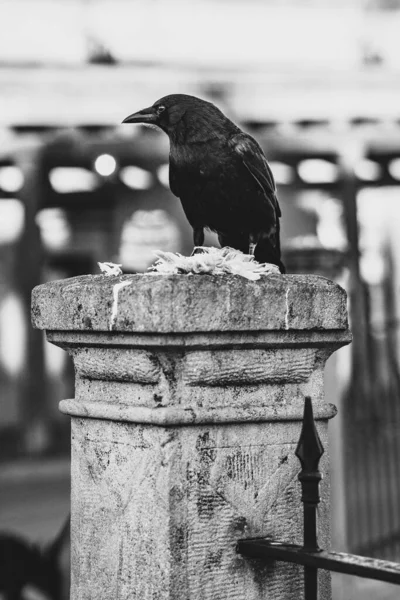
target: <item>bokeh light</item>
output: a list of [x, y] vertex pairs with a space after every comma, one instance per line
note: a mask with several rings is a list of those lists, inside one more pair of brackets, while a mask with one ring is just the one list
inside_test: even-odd
[[115, 171], [117, 167], [117, 164], [115, 159], [112, 155], [108, 154], [102, 154], [96, 158], [94, 165], [97, 172], [101, 175], [105, 177], [112, 175]]

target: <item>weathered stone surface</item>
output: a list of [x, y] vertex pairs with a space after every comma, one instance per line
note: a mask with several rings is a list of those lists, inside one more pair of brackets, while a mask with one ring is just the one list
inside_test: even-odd
[[297, 275], [285, 276], [280, 275], [265, 277], [255, 282], [236, 276], [182, 275], [168, 276], [150, 274], [112, 277], [103, 275], [78, 277], [49, 283], [38, 287], [33, 291], [32, 318], [35, 327], [54, 330], [105, 331], [174, 333], [191, 332], [275, 330], [344, 330], [348, 328], [345, 291], [336, 284], [322, 277]]
[[77, 348], [73, 353], [74, 363], [76, 371], [80, 377], [87, 378], [93, 380], [111, 380], [117, 382], [129, 382], [143, 384], [157, 384], [160, 378], [161, 369], [150, 353], [140, 349], [128, 349], [122, 354], [119, 348], [97, 349], [95, 353], [82, 349]]
[[[48, 339], [66, 349], [74, 359], [76, 374], [76, 398], [60, 402], [61, 410], [72, 417], [72, 598], [159, 600], [228, 600], [295, 599], [302, 596], [303, 580], [301, 568], [280, 564], [264, 566], [235, 554], [236, 541], [242, 537], [267, 536], [301, 544], [302, 512], [298, 479], [299, 465], [294, 453], [299, 436], [305, 395], [311, 395], [322, 441], [327, 450], [327, 420], [335, 414], [334, 406], [324, 403], [323, 372], [326, 359], [335, 349], [350, 341], [344, 290], [321, 277], [273, 276], [254, 283], [235, 277], [137, 275], [126, 277], [83, 277], [39, 286], [33, 293], [33, 323], [46, 330]], [[320, 544], [329, 545], [329, 477], [321, 485]], [[329, 574], [320, 573], [320, 600], [330, 600]], [[322, 469], [327, 474], [329, 462], [327, 451], [322, 459]]]
[[307, 348], [300, 351], [295, 355], [290, 349], [268, 350], [226, 350], [205, 352], [201, 351], [188, 352], [185, 357], [184, 379], [188, 385], [219, 386], [268, 383], [294, 383], [308, 380], [315, 366], [316, 350]]
[[[73, 563], [73, 598], [122, 598], [171, 600], [258, 600], [302, 597], [303, 580], [300, 568], [283, 565], [272, 565], [267, 568], [239, 556], [235, 552], [236, 541], [243, 537], [267, 536], [302, 543], [302, 510], [297, 476], [299, 465], [294, 453], [300, 430], [299, 422], [199, 427], [163, 428], [135, 425], [129, 426], [103, 421], [73, 419], [72, 452], [73, 506], [72, 537], [77, 554]], [[320, 514], [321, 544], [328, 544], [329, 483], [326, 478], [321, 485], [322, 501]], [[319, 423], [320, 434], [326, 447], [326, 424]], [[325, 458], [321, 466], [326, 471], [328, 464]], [[323, 574], [321, 584], [328, 587]], [[321, 596], [324, 600], [330, 596], [326, 593]]]

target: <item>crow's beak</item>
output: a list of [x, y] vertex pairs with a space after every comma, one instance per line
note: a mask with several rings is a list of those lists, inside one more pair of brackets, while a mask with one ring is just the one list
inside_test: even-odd
[[122, 123], [157, 123], [157, 115], [153, 107], [149, 107], [141, 110], [137, 112], [130, 115], [123, 120]]

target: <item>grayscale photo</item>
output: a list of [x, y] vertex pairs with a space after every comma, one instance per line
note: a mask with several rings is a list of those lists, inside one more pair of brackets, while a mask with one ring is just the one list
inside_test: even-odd
[[398, 600], [400, 596], [400, 0], [0, 0], [0, 600]]

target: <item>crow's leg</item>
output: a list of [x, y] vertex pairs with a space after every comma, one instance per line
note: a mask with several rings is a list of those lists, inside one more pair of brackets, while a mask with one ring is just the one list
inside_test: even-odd
[[255, 233], [250, 233], [249, 236], [249, 254], [253, 256], [255, 255], [255, 253], [256, 247], [260, 237], [260, 235], [259, 233], [253, 234]]
[[202, 246], [204, 243], [204, 229], [202, 228], [194, 228], [193, 230], [193, 234], [194, 246]]
[[[204, 242], [204, 229], [202, 228], [193, 228], [193, 235], [194, 245], [195, 247], [191, 255], [193, 256], [194, 254], [203, 252], [199, 247], [203, 246]], [[198, 248], [196, 251], [196, 247]]]

